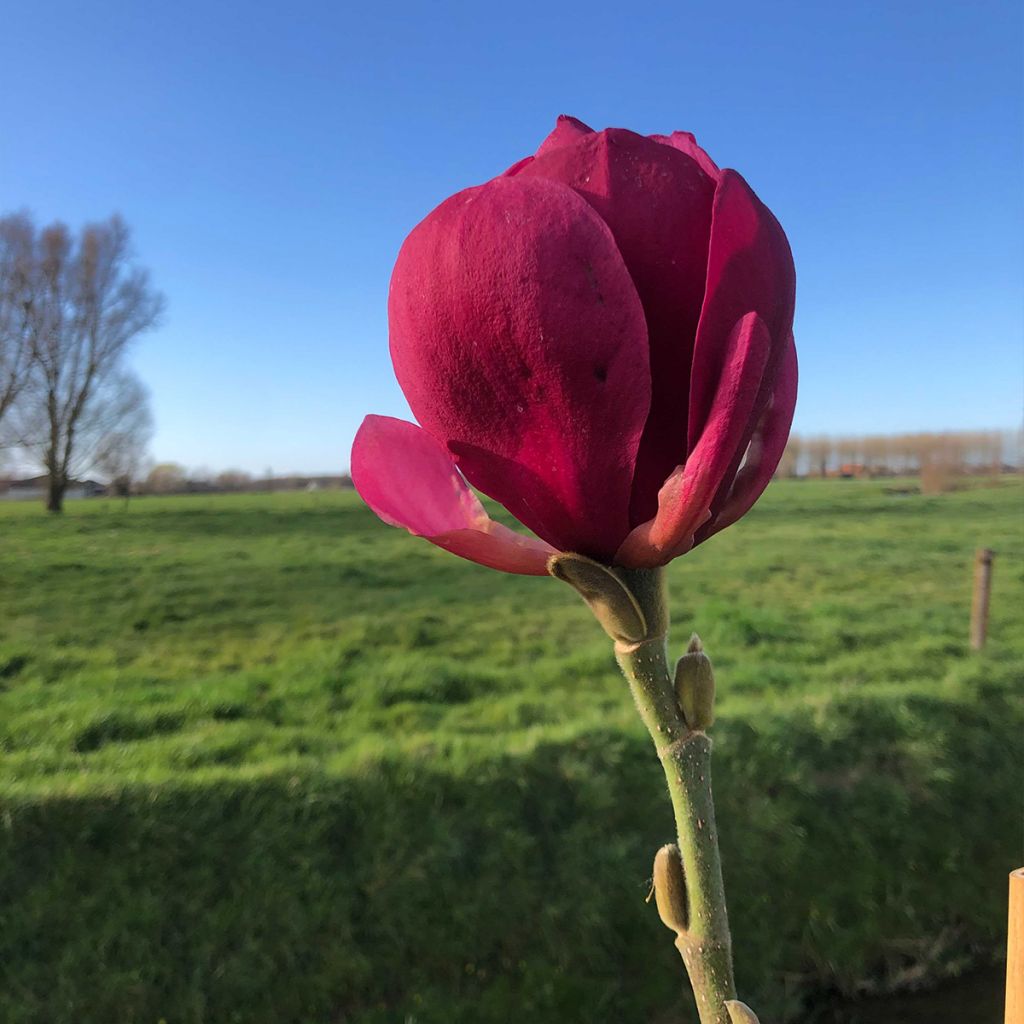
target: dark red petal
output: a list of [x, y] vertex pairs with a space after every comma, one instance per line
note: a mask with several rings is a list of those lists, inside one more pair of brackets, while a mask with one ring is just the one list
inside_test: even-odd
[[455, 455], [461, 470], [473, 485], [505, 505], [514, 516], [557, 548], [609, 559], [629, 531], [628, 506], [637, 449], [651, 400], [646, 328], [640, 300], [607, 226], [571, 188], [521, 176], [499, 178], [451, 197], [426, 218], [406, 239], [394, 270], [389, 305], [392, 355], [398, 380], [419, 422]]
[[541, 177], [573, 187], [598, 213], [610, 228], [643, 303], [649, 333], [652, 382], [651, 410], [641, 445], [634, 485], [631, 522], [642, 522], [655, 513], [658, 491], [668, 474], [686, 458], [687, 406], [694, 341], [704, 294], [714, 183], [690, 154], [628, 131], [612, 128], [598, 133], [579, 133], [575, 139], [551, 149], [541, 148], [536, 159], [519, 169], [518, 179]]
[[696, 161], [701, 168], [713, 181], [717, 181], [721, 174], [720, 169], [701, 146], [697, 142], [695, 137], [691, 132], [676, 131], [669, 135], [655, 135], [647, 136], [653, 141], [670, 146], [682, 152]]
[[557, 119], [555, 127], [542, 143], [535, 154], [538, 158], [559, 148], [572, 144], [584, 137], [595, 134], [591, 128], [578, 119], [568, 115], [560, 115]]
[[795, 274], [789, 244], [779, 224], [735, 171], [723, 170], [716, 193], [708, 265], [708, 285], [697, 336], [690, 396], [689, 445], [695, 444], [709, 411], [708, 394], [714, 390], [726, 331], [743, 310], [756, 310], [769, 328], [773, 343], [764, 379], [733, 462], [711, 504], [712, 518], [718, 518], [755, 430], [768, 405], [792, 329], [795, 288]]
[[746, 514], [766, 488], [779, 464], [788, 439], [795, 408], [797, 393], [798, 369], [795, 345], [791, 334], [788, 338], [771, 401], [764, 413], [752, 440], [743, 466], [736, 477], [726, 499], [717, 515], [697, 533], [697, 544], [733, 523]]
[[513, 176], [519, 173], [527, 166], [534, 162], [536, 158], [553, 150], [571, 144], [581, 137], [592, 134], [593, 130], [579, 120], [568, 115], [561, 115], [557, 118], [556, 126], [540, 145], [536, 154], [522, 158], [504, 172], [502, 176]]
[[748, 426], [746, 446], [773, 388], [786, 343], [792, 332], [795, 291], [795, 273], [788, 241], [777, 221], [736, 171], [724, 170], [716, 190], [707, 271], [707, 285], [697, 333], [690, 389], [688, 443], [690, 450], [696, 444], [711, 413], [714, 396], [726, 352], [726, 339], [737, 320], [750, 310], [759, 314], [774, 342], [763, 391], [755, 408], [757, 415]]
[[533, 162], [535, 158], [533, 155], [529, 155], [520, 159], [505, 171], [502, 176], [513, 176], [517, 174], [526, 166]]
[[658, 510], [655, 517], [633, 530], [616, 555], [616, 563], [632, 568], [653, 567], [664, 564], [693, 547], [695, 533], [710, 519], [712, 500], [731, 464], [760, 389], [772, 345], [767, 329], [757, 313], [749, 313], [740, 320], [729, 334], [710, 414], [702, 434], [685, 463], [669, 476], [658, 495]]
[[491, 519], [459, 474], [448, 451], [419, 426], [398, 419], [373, 415], [365, 417], [352, 446], [351, 469], [354, 486], [367, 504], [385, 523], [402, 528], [466, 559], [506, 572], [531, 575], [545, 575], [548, 558], [556, 551], [540, 540], [518, 534]]

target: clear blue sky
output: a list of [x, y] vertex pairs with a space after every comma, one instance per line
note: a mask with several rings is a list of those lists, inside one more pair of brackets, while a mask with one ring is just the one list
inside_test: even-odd
[[386, 293], [392, 263], [406, 232], [447, 194], [490, 177], [535, 148], [560, 113], [645, 132], [691, 129], [719, 163], [739, 169], [784, 224], [794, 249], [798, 275], [797, 338], [803, 372], [795, 429], [811, 432], [1018, 426], [1021, 418], [1024, 255], [1022, 197], [1021, 17], [1016, 2], [581, 3], [51, 3], [6, 3], [0, 45], [0, 212], [27, 207], [41, 220], [63, 219], [75, 225], [119, 210], [133, 227], [137, 252], [169, 299], [166, 325], [140, 342], [133, 362], [152, 391], [157, 422], [154, 455], [196, 467], [326, 471], [347, 467], [350, 439], [366, 411], [406, 415], [387, 355]]

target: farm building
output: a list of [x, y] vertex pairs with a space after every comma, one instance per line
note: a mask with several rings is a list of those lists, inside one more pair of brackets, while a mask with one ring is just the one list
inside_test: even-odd
[[[46, 500], [48, 481], [46, 474], [36, 477], [21, 479], [0, 479], [0, 500]], [[90, 479], [69, 481], [65, 499], [74, 499], [104, 495], [107, 490], [106, 485]]]

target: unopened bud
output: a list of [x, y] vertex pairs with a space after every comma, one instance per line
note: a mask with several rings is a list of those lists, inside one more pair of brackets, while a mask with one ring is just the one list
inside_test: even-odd
[[699, 637], [694, 633], [685, 654], [677, 662], [675, 673], [675, 691], [678, 704], [688, 727], [693, 730], [705, 730], [714, 723], [715, 680], [711, 663], [704, 651]]
[[653, 876], [656, 904], [661, 919], [667, 927], [679, 933], [685, 932], [688, 925], [688, 907], [682, 859], [678, 847], [672, 843], [659, 848], [654, 861]]
[[759, 1020], [751, 1008], [741, 1001], [737, 1000], [725, 1000], [725, 1005], [730, 1016], [732, 1024], [759, 1024]]

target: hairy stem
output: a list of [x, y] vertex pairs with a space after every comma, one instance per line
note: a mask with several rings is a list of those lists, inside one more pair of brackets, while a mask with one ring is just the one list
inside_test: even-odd
[[690, 730], [680, 711], [667, 658], [666, 638], [668, 619], [662, 570], [616, 571], [642, 608], [647, 627], [647, 638], [637, 643], [616, 641], [616, 655], [631, 688], [639, 713], [651, 736], [665, 773], [675, 817], [687, 902], [687, 927], [677, 933], [677, 943], [689, 976], [702, 1024], [732, 1024], [726, 1001], [736, 999], [724, 888], [712, 796], [710, 764], [711, 741], [704, 731]]

